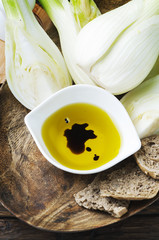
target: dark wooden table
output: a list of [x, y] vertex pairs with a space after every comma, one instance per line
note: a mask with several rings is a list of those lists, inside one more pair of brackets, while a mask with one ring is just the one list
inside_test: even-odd
[[21, 221], [15, 217], [10, 213], [0, 204], [0, 239], [3, 240], [15, 239], [17, 240], [26, 239], [31, 240], [36, 239], [40, 240], [44, 239], [49, 240], [80, 240], [111, 240], [144, 240], [159, 240], [159, 199], [151, 206], [130, 218], [113, 225], [103, 228], [91, 231], [76, 233], [56, 233], [44, 231], [36, 229]]

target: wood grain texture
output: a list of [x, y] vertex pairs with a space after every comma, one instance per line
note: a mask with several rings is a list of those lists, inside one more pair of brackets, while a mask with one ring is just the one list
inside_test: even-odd
[[[145, 208], [141, 211], [137, 213], [137, 216], [141, 215], [145, 216], [144, 215], [148, 216], [146, 215], [159, 215], [159, 199], [152, 204], [146, 208]], [[5, 207], [4, 208], [0, 202], [0, 218], [8, 218], [12, 217], [10, 218], [14, 217], [14, 215], [8, 211]]]
[[2, 84], [5, 80], [5, 45], [4, 41], [0, 40], [0, 84]]
[[[75, 193], [84, 187], [93, 179], [94, 175], [76, 175], [64, 172], [51, 165], [41, 154], [37, 148], [33, 140], [24, 123], [24, 118], [28, 111], [13, 97], [6, 83], [0, 95], [1, 108], [0, 115], [0, 157], [0, 198], [2, 203], [15, 215], [21, 219], [34, 226], [45, 229], [57, 231], [76, 231], [92, 229], [107, 225], [119, 221], [105, 213], [94, 211], [90, 211], [78, 206], [75, 202], [73, 195]], [[154, 201], [156, 199], [151, 199], [153, 200], [136, 202], [131, 205], [129, 213], [125, 217], [134, 214]]]
[[[109, 239], [114, 240], [118, 239], [119, 240], [136, 240], [140, 239], [149, 240], [158, 240], [159, 236], [159, 213], [158, 209], [159, 205], [159, 201], [157, 201], [154, 204], [136, 215], [125, 220], [117, 223], [113, 225], [98, 229], [89, 231], [74, 233], [54, 233], [35, 229], [17, 219], [9, 218], [4, 219], [0, 219], [0, 239], [6, 239], [31, 240], [35, 239], [42, 240], [48, 239], [59, 240], [75, 240], [73, 239], [82, 240], [80, 239], [87, 240], [104, 240]], [[153, 214], [154, 209], [156, 209], [156, 213]]]
[[0, 204], [0, 219], [5, 218], [13, 217], [15, 215], [12, 214], [5, 208]]
[[[61, 171], [50, 164], [41, 154], [37, 148], [33, 140], [24, 123], [24, 117], [28, 112], [14, 97], [11, 93], [6, 83], [0, 93], [0, 151], [0, 200], [5, 207], [11, 211], [14, 215], [32, 225], [39, 228], [48, 230], [65, 232], [80, 231], [102, 227], [118, 221], [121, 219], [116, 219], [105, 213], [94, 211], [90, 211], [78, 206], [75, 202], [73, 194], [85, 187], [94, 177], [93, 175], [83, 176], [75, 175]], [[36, 5], [34, 12], [39, 22], [59, 47], [59, 40], [57, 32], [44, 11]], [[124, 218], [126, 218], [136, 213], [156, 200], [158, 196], [150, 201], [135, 202], [131, 204], [129, 212]], [[103, 4], [108, 2], [104, 0], [102, 2], [98, 1], [97, 2], [101, 7], [103, 11], [109, 10], [108, 5]], [[118, 6], [128, 1], [111, 1], [112, 7]], [[17, 228], [16, 226], [17, 222], [13, 218], [13, 226], [12, 231]], [[1, 230], [5, 224], [1, 223]], [[19, 235], [15, 235], [15, 239]]]

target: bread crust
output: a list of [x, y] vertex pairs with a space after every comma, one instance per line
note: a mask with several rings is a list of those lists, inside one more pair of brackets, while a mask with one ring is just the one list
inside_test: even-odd
[[140, 168], [146, 175], [158, 180], [159, 180], [159, 171], [156, 171], [152, 169], [152, 170], [149, 169], [145, 166], [140, 163], [141, 162], [136, 159], [137, 163]]
[[159, 136], [157, 135], [149, 137], [148, 137], [141, 140], [142, 146], [140, 150], [136, 153], [134, 155], [135, 158], [137, 163], [140, 168], [146, 175], [150, 176], [155, 179], [158, 179], [159, 181]]
[[116, 199], [123, 200], [139, 200], [150, 199], [154, 197], [155, 197], [159, 190], [159, 182], [144, 174], [133, 160], [131, 162], [127, 162], [124, 167], [114, 171], [109, 174], [106, 175], [105, 180], [100, 183], [100, 193], [102, 197], [112, 197]]
[[94, 181], [90, 184], [84, 189], [74, 195], [75, 199], [79, 206], [82, 206], [86, 208], [87, 209], [91, 209], [103, 211], [107, 212], [113, 216], [117, 218], [119, 218], [124, 215], [128, 211], [129, 201], [122, 201], [114, 199], [110, 197], [104, 197], [104, 198], [100, 196], [100, 191], [99, 187], [100, 179], [100, 175], [97, 175], [97, 176]]

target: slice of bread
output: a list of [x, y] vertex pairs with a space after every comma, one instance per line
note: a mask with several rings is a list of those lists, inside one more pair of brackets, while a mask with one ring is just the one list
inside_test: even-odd
[[142, 146], [140, 150], [134, 154], [136, 161], [141, 170], [147, 175], [148, 175], [155, 179], [159, 179], [159, 136], [151, 136], [153, 137], [148, 137], [141, 140]]
[[93, 182], [84, 189], [74, 195], [75, 197], [76, 202], [81, 206], [86, 207], [84, 208], [91, 209], [105, 211], [112, 215], [113, 216], [118, 218], [125, 214], [128, 211], [129, 201], [122, 201], [118, 200], [108, 197], [101, 197], [100, 194], [99, 186], [100, 180], [100, 175], [97, 175], [97, 176]]
[[105, 176], [105, 180], [100, 183], [100, 193], [102, 197], [111, 197], [122, 200], [122, 199], [127, 200], [137, 200], [150, 199], [154, 197], [155, 197], [159, 190], [159, 182], [156, 180], [144, 174], [137, 165], [136, 162], [131, 159], [131, 161], [129, 161], [125, 160], [125, 166], [117, 170], [115, 170]]
[[152, 136], [145, 138], [141, 140], [142, 146], [141, 148], [144, 153], [145, 157], [146, 157], [150, 160], [158, 161], [159, 163], [159, 135], [155, 135], [153, 136]]

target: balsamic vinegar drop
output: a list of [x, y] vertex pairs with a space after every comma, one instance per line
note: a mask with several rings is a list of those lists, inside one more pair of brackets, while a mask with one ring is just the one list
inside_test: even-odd
[[42, 135], [44, 142], [50, 153], [55, 159], [63, 165], [69, 168], [79, 170], [90, 170], [99, 167], [112, 160], [119, 153], [121, 142], [119, 133], [115, 125], [109, 116], [105, 111], [100, 108], [90, 104], [80, 103], [76, 103], [74, 104], [66, 105], [47, 118], [42, 127]]

